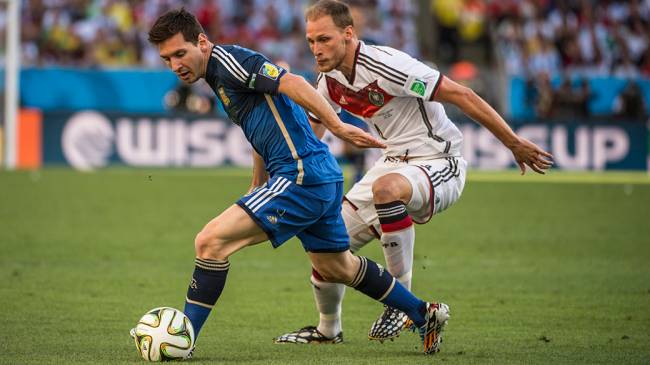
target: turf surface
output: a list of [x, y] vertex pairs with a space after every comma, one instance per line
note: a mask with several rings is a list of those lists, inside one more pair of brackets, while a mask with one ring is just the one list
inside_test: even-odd
[[[202, 332], [193, 364], [530, 364], [650, 363], [650, 226], [647, 215], [650, 207], [650, 180], [646, 174], [553, 174], [542, 178], [505, 173], [471, 172], [461, 202], [417, 230], [414, 271], [414, 293], [451, 304], [452, 314], [441, 353], [429, 358], [420, 354], [418, 337], [410, 333], [384, 345], [366, 340], [367, 330], [382, 308], [353, 290], [347, 292], [344, 307], [345, 344], [332, 346], [274, 346], [270, 339], [283, 332], [317, 321], [308, 280], [310, 266], [297, 240], [292, 240], [276, 251], [266, 243], [234, 255], [225, 291]], [[144, 312], [156, 306], [181, 307], [193, 265], [193, 237], [205, 222], [235, 201], [248, 185], [248, 172], [240, 170], [109, 170], [90, 174], [61, 169], [47, 169], [40, 172], [0, 173], [0, 318], [0, 364], [142, 363], [127, 332]], [[383, 263], [377, 242], [370, 244], [363, 253]]]

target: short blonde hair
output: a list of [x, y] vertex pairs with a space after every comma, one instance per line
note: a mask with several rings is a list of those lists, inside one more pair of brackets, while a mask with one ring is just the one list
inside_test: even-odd
[[306, 10], [305, 15], [305, 21], [315, 20], [323, 16], [330, 16], [337, 27], [343, 29], [349, 26], [354, 26], [353, 20], [348, 5], [342, 2], [334, 0], [320, 0]]

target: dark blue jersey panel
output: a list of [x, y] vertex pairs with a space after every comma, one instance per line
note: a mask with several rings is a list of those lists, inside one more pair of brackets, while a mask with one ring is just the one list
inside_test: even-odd
[[233, 122], [241, 126], [247, 139], [262, 157], [271, 176], [283, 176], [300, 185], [313, 185], [343, 180], [341, 171], [333, 156], [329, 152], [327, 146], [315, 137], [304, 110], [283, 94], [278, 93], [279, 80], [287, 71], [270, 62], [266, 57], [251, 50], [236, 46], [215, 46], [207, 66], [206, 80], [222, 102], [227, 113]]

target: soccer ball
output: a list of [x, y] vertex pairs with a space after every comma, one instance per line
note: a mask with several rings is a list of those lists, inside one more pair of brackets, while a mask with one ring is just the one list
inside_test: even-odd
[[193, 348], [195, 337], [194, 331], [191, 323], [188, 317], [182, 312], [176, 309], [168, 307], [159, 307], [151, 310], [144, 315], [139, 321], [135, 328], [134, 335], [136, 347], [141, 356], [147, 361], [159, 362], [157, 361], [177, 360], [187, 358]]

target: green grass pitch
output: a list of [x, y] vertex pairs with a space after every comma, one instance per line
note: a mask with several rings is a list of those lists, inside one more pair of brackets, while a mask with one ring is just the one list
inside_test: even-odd
[[[408, 333], [384, 345], [366, 340], [367, 329], [381, 311], [380, 305], [349, 289], [344, 304], [344, 344], [332, 346], [272, 345], [272, 337], [317, 321], [308, 278], [311, 266], [295, 238], [276, 251], [265, 243], [232, 256], [229, 278], [224, 292], [202, 332], [192, 364], [597, 364], [650, 363], [650, 179], [644, 174], [568, 174], [555, 171], [544, 177], [471, 171], [463, 196], [458, 204], [417, 229], [414, 270], [414, 292], [421, 297], [449, 302], [452, 314], [440, 354], [427, 358], [420, 353], [418, 336]], [[0, 172], [0, 364], [142, 364], [127, 332], [144, 312], [158, 305], [181, 308], [193, 265], [193, 237], [204, 223], [235, 201], [249, 184], [248, 171], [232, 169], [210, 170], [144, 170], [112, 169], [90, 174], [61, 169], [48, 169], [38, 172]], [[374, 241], [362, 253], [383, 263], [379, 245]]]

